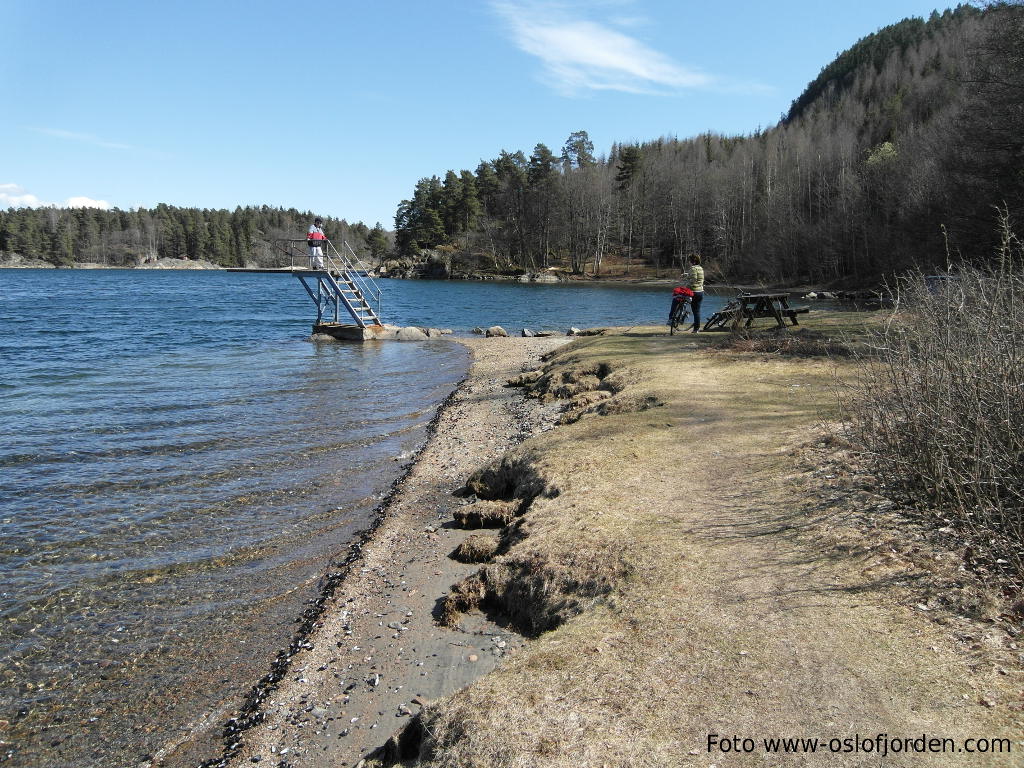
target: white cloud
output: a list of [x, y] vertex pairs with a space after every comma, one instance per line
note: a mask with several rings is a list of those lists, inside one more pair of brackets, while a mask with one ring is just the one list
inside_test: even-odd
[[80, 196], [76, 196], [67, 199], [61, 207], [72, 208], [98, 208], [106, 210], [112, 207], [110, 203], [104, 200], [96, 200], [88, 197]]
[[39, 207], [47, 205], [34, 195], [30, 194], [18, 185], [9, 183], [5, 184], [0, 184], [0, 207], [5, 208], [32, 207]]
[[67, 198], [63, 203], [57, 203], [44, 201], [17, 184], [3, 182], [0, 186], [0, 205], [1, 209], [28, 207], [34, 208], [47, 207], [76, 208], [98, 208], [106, 210], [112, 208], [111, 204], [104, 200], [98, 200], [83, 196], [75, 196]]
[[[681, 65], [664, 54], [650, 48], [635, 38], [593, 21], [570, 18], [563, 5], [552, 2], [513, 2], [502, 0], [491, 4], [496, 12], [507, 21], [512, 38], [521, 50], [541, 59], [549, 78], [549, 84], [567, 94], [585, 90], [612, 90], [635, 93], [645, 93], [708, 86], [713, 82], [711, 77]], [[621, 24], [625, 20], [620, 17], [616, 20]]]

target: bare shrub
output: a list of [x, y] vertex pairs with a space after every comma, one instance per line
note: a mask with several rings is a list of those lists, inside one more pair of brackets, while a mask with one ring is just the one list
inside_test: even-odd
[[1024, 248], [1005, 223], [1003, 242], [994, 265], [983, 268], [962, 266], [938, 278], [916, 273], [899, 280], [895, 291], [896, 305], [888, 323], [874, 340], [876, 357], [866, 360], [862, 374], [845, 399], [852, 437], [868, 452], [880, 477], [892, 487], [939, 510], [963, 532], [976, 557], [984, 555], [989, 563], [1013, 565], [1018, 576], [1024, 575], [1024, 358]]

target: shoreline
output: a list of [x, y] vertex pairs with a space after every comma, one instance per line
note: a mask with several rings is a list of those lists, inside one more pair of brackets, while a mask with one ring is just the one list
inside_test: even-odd
[[[636, 327], [559, 348], [567, 339], [468, 339], [474, 358], [468, 375], [439, 409], [434, 429], [372, 532], [279, 676], [251, 710], [248, 730], [229, 732], [222, 757], [203, 765], [230, 768], [259, 763], [300, 768], [397, 764], [418, 757], [427, 764], [532, 765], [704, 765], [711, 756], [709, 733], [932, 733], [953, 736], [1010, 736], [1021, 722], [1013, 694], [1024, 680], [1013, 640], [1019, 631], [934, 600], [934, 590], [975, 589], [955, 568], [959, 557], [898, 520], [876, 527], [892, 505], [831, 467], [839, 449], [821, 429], [821, 409], [829, 409], [829, 382], [848, 362], [766, 356], [716, 349], [713, 335], [671, 339], [658, 327]], [[478, 533], [456, 524], [460, 518], [505, 509], [496, 552], [467, 565], [451, 559], [452, 548]], [[510, 376], [537, 366], [546, 350], [544, 371], [520, 377], [535, 399], [505, 385]], [[680, 444], [687, 445], [687, 468], [679, 464]], [[836, 685], [856, 669], [856, 684]], [[737, 765], [761, 764], [756, 753]]]
[[[402, 657], [404, 646], [381, 647], [379, 653], [362, 654], [367, 647], [387, 639], [386, 635], [377, 636], [385, 622], [404, 627], [400, 631], [385, 627], [393, 640], [408, 638], [409, 624], [379, 620], [379, 614], [390, 607], [382, 594], [391, 591], [393, 598], [429, 600], [422, 608], [396, 612], [395, 618], [409, 623], [411, 613], [423, 623], [417, 630], [426, 635], [452, 632], [435, 624], [435, 602], [443, 598], [451, 584], [474, 569], [446, 558], [448, 551], [469, 534], [445, 525], [441, 512], [423, 508], [440, 505], [457, 506], [461, 501], [451, 494], [468, 472], [519, 443], [539, 428], [545, 414], [553, 420], [552, 409], [525, 402], [520, 391], [504, 388], [505, 380], [538, 362], [540, 355], [571, 341], [572, 337], [522, 338], [457, 338], [474, 353], [468, 373], [439, 405], [427, 429], [426, 439], [374, 512], [374, 520], [322, 578], [317, 598], [296, 620], [300, 623], [287, 647], [277, 652], [267, 673], [251, 688], [240, 708], [226, 721], [214, 722], [166, 745], [141, 766], [158, 768], [194, 765], [188, 747], [213, 729], [223, 728], [222, 752], [200, 763], [205, 768], [214, 768], [250, 764], [251, 757], [302, 754], [303, 746], [272, 743], [288, 720], [304, 713], [323, 714], [324, 726], [339, 719], [307, 705], [311, 660], [326, 653], [315, 665], [320, 677], [340, 666], [339, 656], [347, 656], [344, 672], [349, 685], [380, 695], [386, 683], [405, 672], [408, 683], [436, 672], [437, 681], [421, 686], [427, 692], [421, 700], [451, 693], [493, 668], [502, 654], [513, 652], [514, 641], [509, 637], [499, 654], [486, 654], [488, 643], [474, 649], [478, 653], [460, 652], [460, 673], [447, 675], [452, 659], [439, 660], [449, 646], [447, 640], [425, 638], [418, 643], [423, 657], [418, 667]], [[346, 736], [359, 757], [380, 746], [416, 707], [412, 693], [405, 697], [401, 682], [390, 693], [390, 712], [377, 704], [358, 720], [375, 717], [373, 725], [349, 722], [354, 702], [346, 701]], [[412, 554], [403, 570], [415, 570], [420, 587], [401, 589], [409, 579], [394, 578], [396, 548]], [[346, 652], [323, 638], [332, 632], [355, 639]], [[497, 422], [486, 439], [477, 440], [478, 420]], [[483, 622], [471, 632], [504, 631]], [[337, 621], [352, 622], [349, 630], [339, 629]], [[291, 680], [296, 669], [306, 672]], [[345, 700], [357, 694], [351, 689]]]
[[162, 258], [157, 260], [131, 266], [127, 265], [113, 265], [94, 262], [74, 262], [69, 265], [57, 265], [37, 259], [0, 261], [0, 269], [33, 269], [63, 271], [120, 270], [131, 271], [153, 271], [168, 270], [187, 271], [200, 270], [223, 271], [228, 268], [203, 260]]

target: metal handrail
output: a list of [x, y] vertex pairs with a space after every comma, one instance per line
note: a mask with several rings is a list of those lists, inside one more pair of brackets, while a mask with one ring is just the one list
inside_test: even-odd
[[[359, 266], [362, 262], [349, 245], [346, 239], [342, 241], [343, 247], [350, 253], [354, 260], [350, 259], [344, 252], [339, 252], [328, 238], [324, 256], [327, 269], [335, 271], [348, 277], [356, 287], [364, 298], [373, 298], [377, 304], [377, 317], [381, 314], [382, 291], [377, 284], [369, 274], [369, 270]], [[336, 257], [339, 264], [335, 264], [332, 255]]]
[[[378, 301], [383, 292], [370, 273], [370, 269], [359, 267], [357, 271], [365, 272], [365, 275], [360, 275], [373, 290]], [[347, 240], [343, 240], [344, 246], [354, 259], [356, 265], [362, 265], [364, 262], [354, 251], [348, 243]]]

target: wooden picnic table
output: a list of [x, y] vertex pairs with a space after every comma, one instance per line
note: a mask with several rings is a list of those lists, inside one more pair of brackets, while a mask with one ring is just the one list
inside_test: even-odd
[[745, 327], [749, 327], [755, 318], [774, 317], [780, 327], [785, 327], [784, 317], [788, 317], [794, 325], [798, 325], [796, 314], [808, 312], [808, 308], [791, 308], [788, 303], [789, 295], [785, 293], [757, 293], [755, 294], [742, 294], [736, 298], [740, 305], [740, 309], [745, 319]]

